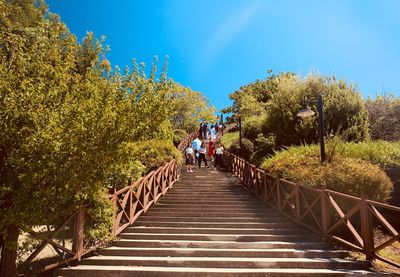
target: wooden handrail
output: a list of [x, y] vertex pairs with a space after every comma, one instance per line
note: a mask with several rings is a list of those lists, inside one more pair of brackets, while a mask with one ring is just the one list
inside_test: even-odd
[[[396, 229], [382, 213], [377, 208], [395, 213], [395, 218], [400, 219], [400, 207], [390, 205], [366, 199], [327, 189], [316, 189], [282, 179], [276, 178], [239, 157], [225, 151], [224, 155], [225, 163], [239, 178], [244, 186], [248, 187], [257, 197], [290, 219], [327, 239], [332, 239], [347, 247], [365, 254], [367, 260], [378, 259], [391, 265], [400, 268], [400, 264], [392, 260], [382, 257], [379, 253], [382, 249], [391, 246], [399, 248], [398, 244], [394, 246], [393, 243], [400, 242], [400, 230]], [[377, 246], [376, 236], [373, 227], [379, 227], [387, 232], [389, 239]], [[337, 230], [344, 227], [351, 236], [347, 236]], [[340, 206], [346, 204], [347, 210]]]
[[[35, 232], [27, 230], [30, 235], [41, 242], [38, 246], [24, 261], [19, 267], [20, 270], [28, 270], [37, 273], [41, 273], [59, 266], [67, 264], [75, 260], [79, 260], [85, 255], [97, 248], [105, 245], [104, 241], [93, 243], [89, 242], [84, 234], [85, 211], [88, 206], [84, 205], [76, 210], [57, 227], [44, 238]], [[121, 233], [124, 229], [137, 220], [140, 215], [144, 213], [172, 188], [175, 183], [179, 178], [181, 165], [175, 160], [171, 161], [137, 180], [131, 180], [128, 186], [109, 194], [109, 199], [112, 203], [113, 209], [113, 224], [111, 234], [114, 237]], [[58, 261], [53, 260], [48, 263], [44, 263], [34, 268], [31, 262], [50, 244], [60, 256]], [[70, 240], [72, 244], [70, 249], [54, 241], [55, 236], [66, 229], [66, 228], [74, 234]], [[178, 145], [178, 150], [183, 151], [188, 142], [192, 141], [197, 133], [191, 133]]]

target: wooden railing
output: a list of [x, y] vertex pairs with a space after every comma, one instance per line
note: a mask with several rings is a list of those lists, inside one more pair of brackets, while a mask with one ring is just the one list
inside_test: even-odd
[[135, 221], [141, 214], [145, 212], [154, 204], [158, 201], [160, 197], [166, 194], [169, 189], [171, 189], [174, 184], [177, 180], [179, 176], [180, 167], [174, 159], [172, 161], [143, 177], [136, 181], [132, 181], [131, 185], [124, 188], [118, 191], [116, 191], [109, 197], [113, 203], [114, 210], [112, 235], [116, 236], [121, 233], [124, 229]]
[[[88, 220], [85, 214], [86, 206], [82, 206], [62, 222], [59, 226], [41, 227], [35, 231], [29, 230], [26, 232], [30, 240], [34, 240], [33, 246], [34, 250], [23, 259], [25, 261], [18, 267], [20, 273], [29, 272], [40, 273], [71, 262], [77, 260], [79, 261], [83, 255], [85, 255], [99, 247], [103, 246], [108, 242], [100, 241], [94, 241], [85, 237], [85, 219]], [[164, 195], [170, 190], [179, 177], [181, 167], [174, 159], [163, 166], [143, 177], [137, 180], [131, 180], [129, 185], [119, 190], [115, 190], [109, 197], [113, 204], [113, 225], [110, 236], [114, 237], [121, 233], [125, 228], [134, 222], [143, 213], [144, 213]], [[49, 257], [49, 252], [56, 254]]]
[[378, 202], [341, 193], [326, 189], [315, 189], [274, 177], [246, 161], [230, 153], [224, 152], [225, 163], [240, 179], [243, 185], [253, 192], [257, 197], [290, 219], [327, 239], [331, 239], [347, 247], [365, 254], [367, 260], [377, 259], [396, 267], [400, 267], [399, 263], [381, 255], [381, 251], [391, 247], [394, 254], [400, 251], [400, 207], [393, 206]]

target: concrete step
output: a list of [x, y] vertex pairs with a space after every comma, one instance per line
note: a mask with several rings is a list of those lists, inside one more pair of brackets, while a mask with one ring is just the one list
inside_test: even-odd
[[368, 267], [368, 263], [354, 261], [338, 258], [262, 258], [224, 257], [160, 257], [138, 256], [95, 256], [83, 260], [81, 264], [88, 265], [92, 265], [127, 266], [170, 266], [175, 267], [179, 266], [183, 267], [187, 267], [242, 268], [321, 268], [364, 269]]
[[220, 249], [202, 248], [145, 248], [135, 247], [137, 248], [129, 247], [107, 247], [109, 248], [100, 249], [98, 254], [105, 256], [160, 256], [183, 257], [246, 257], [283, 258], [302, 258], [306, 257], [311, 258], [345, 258], [350, 254], [346, 251], [336, 250], [324, 250], [314, 249], [302, 250], [289, 248], [285, 249], [240, 249], [224, 248]]
[[154, 233], [167, 233], [190, 234], [237, 234], [235, 235], [245, 234], [249, 235], [256, 234], [305, 234], [309, 235], [309, 233], [302, 229], [294, 227], [295, 228], [273, 228], [269, 229], [263, 228], [209, 228], [191, 227], [193, 228], [185, 227], [148, 227], [138, 226], [136, 227], [128, 227], [122, 232], [125, 233], [139, 232]]
[[[214, 192], [213, 194], [201, 195], [201, 198], [205, 200], [205, 199], [210, 200], [219, 200], [223, 201], [228, 200], [232, 200], [249, 201], [249, 196], [247, 195], [241, 195], [227, 194], [223, 195], [219, 193], [216, 195]], [[164, 200], [176, 200], [180, 199], [191, 200], [198, 200], [200, 196], [199, 193], [187, 194], [189, 193], [178, 193], [180, 194], [168, 195], [169, 196], [161, 199]]]
[[238, 218], [242, 217], [251, 218], [255, 217], [260, 218], [264, 217], [269, 218], [277, 216], [276, 212], [270, 211], [255, 211], [233, 212], [228, 210], [222, 211], [205, 211], [197, 210], [191, 211], [183, 210], [167, 211], [163, 209], [150, 209], [144, 216], [150, 216], [181, 217], [226, 217], [224, 218], [231, 217], [238, 217]]
[[140, 219], [133, 224], [133, 226], [161, 227], [196, 227], [215, 228], [213, 227], [222, 228], [268, 228], [266, 229], [275, 228], [289, 228], [293, 226], [293, 224], [288, 222], [271, 222], [267, 223], [247, 222], [192, 222], [194, 221], [186, 222], [187, 221], [165, 222], [147, 221], [143, 219]]
[[180, 240], [203, 241], [227, 241], [248, 242], [271, 241], [302, 241], [306, 240], [310, 241], [310, 237], [303, 235], [294, 234], [288, 235], [274, 235], [268, 234], [246, 235], [220, 234], [171, 234], [157, 233], [159, 234], [151, 233], [121, 233], [120, 236], [123, 239], [134, 239], [138, 240], [142, 239], [147, 240], [154, 240], [158, 239], [167, 240]]
[[210, 204], [211, 203], [203, 203], [199, 202], [194, 205], [193, 202], [188, 201], [185, 203], [181, 203], [176, 201], [163, 203], [165, 202], [161, 200], [154, 206], [157, 207], [162, 207], [160, 206], [166, 207], [170, 206], [173, 207], [180, 206], [178, 207], [194, 208], [198, 208], [200, 205], [202, 208], [215, 209], [215, 208], [222, 209], [237, 208], [242, 209], [247, 208], [265, 210], [271, 210], [271, 209], [262, 205], [258, 202], [243, 202], [243, 201], [239, 203], [237, 202], [225, 203], [218, 203], [218, 202]]
[[[125, 266], [102, 266], [82, 265], [76, 267], [59, 269], [55, 276], [97, 277], [108, 277], [112, 276], [125, 277], [133, 277], [154, 276], [167, 277], [205, 277], [257, 277], [261, 276], [276, 277], [292, 276], [299, 277], [305, 277], [332, 276], [336, 277], [349, 276], [361, 276], [366, 277], [383, 275], [363, 270], [350, 270], [337, 268], [331, 269], [302, 269], [296, 268], [292, 269], [272, 268], [206, 268], [184, 267], [163, 267]], [[388, 277], [395, 276], [394, 274], [387, 274]]]
[[239, 213], [263, 213], [270, 214], [268, 213], [274, 214], [273, 210], [265, 207], [261, 208], [242, 207], [236, 206], [217, 206], [213, 207], [207, 206], [200, 206], [202, 207], [197, 206], [187, 207], [183, 210], [181, 206], [172, 204], [168, 205], [158, 204], [158, 203], [150, 209], [147, 213], [154, 212], [186, 212], [190, 213], [191, 212], [204, 212], [217, 213], [215, 212], [228, 213], [230, 212], [234, 213], [238, 212]]
[[305, 242], [299, 241], [287, 242], [277, 241], [247, 242], [225, 241], [202, 241], [180, 240], [163, 240], [159, 239], [151, 240], [140, 239], [136, 240], [132, 239], [122, 239], [113, 241], [112, 245], [118, 247], [126, 247], [163, 248], [165, 247], [170, 248], [208, 248], [221, 249], [225, 248], [238, 249], [276, 249], [280, 248], [303, 249], [328, 249], [326, 244], [321, 242]]
[[280, 217], [276, 216], [266, 217], [260, 217], [254, 216], [250, 217], [245, 217], [223, 216], [219, 217], [215, 216], [211, 216], [189, 217], [184, 217], [160, 216], [146, 214], [146, 215], [138, 219], [137, 222], [141, 222], [144, 221], [148, 222], [153, 221], [157, 222], [161, 221], [166, 222], [220, 222], [233, 222], [238, 223], [243, 222], [247, 222], [251, 221], [253, 223], [269, 223], [273, 222], [274, 223], [287, 222], [287, 219]]

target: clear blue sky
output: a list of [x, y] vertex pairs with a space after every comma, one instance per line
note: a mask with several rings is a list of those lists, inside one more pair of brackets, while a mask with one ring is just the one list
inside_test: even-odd
[[87, 31], [93, 31], [97, 37], [104, 34], [107, 43], [111, 48], [108, 58], [112, 64], [120, 66], [130, 65], [133, 58], [150, 65], [154, 55], [158, 55], [161, 61], [165, 55], [169, 56], [169, 76], [184, 85], [189, 86], [194, 90], [203, 92], [218, 109], [230, 105], [229, 94], [245, 84], [266, 77], [266, 72], [270, 67], [276, 73], [283, 71], [289, 71], [305, 75], [312, 71], [327, 75], [334, 75], [357, 85], [364, 96], [375, 96], [376, 92], [394, 93], [400, 97], [400, 0], [328, 0], [324, 1], [306, 0], [135, 0], [47, 0], [51, 11], [60, 14], [61, 18], [80, 40]]

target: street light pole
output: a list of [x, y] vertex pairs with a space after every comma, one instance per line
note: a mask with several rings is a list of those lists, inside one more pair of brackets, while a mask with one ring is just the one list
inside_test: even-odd
[[321, 159], [321, 163], [324, 163], [326, 159], [325, 153], [324, 134], [324, 123], [323, 104], [323, 100], [322, 95], [319, 95], [318, 98], [318, 105], [317, 105], [319, 117], [319, 129], [320, 143]]
[[[323, 100], [322, 95], [319, 95], [318, 98], [317, 107], [319, 118], [319, 135], [320, 147], [321, 163], [324, 163], [326, 159], [325, 151], [324, 136], [324, 125], [323, 104]], [[306, 107], [299, 112], [298, 111], [297, 116], [303, 119], [312, 117], [315, 113], [316, 112], [312, 111], [309, 107]]]

